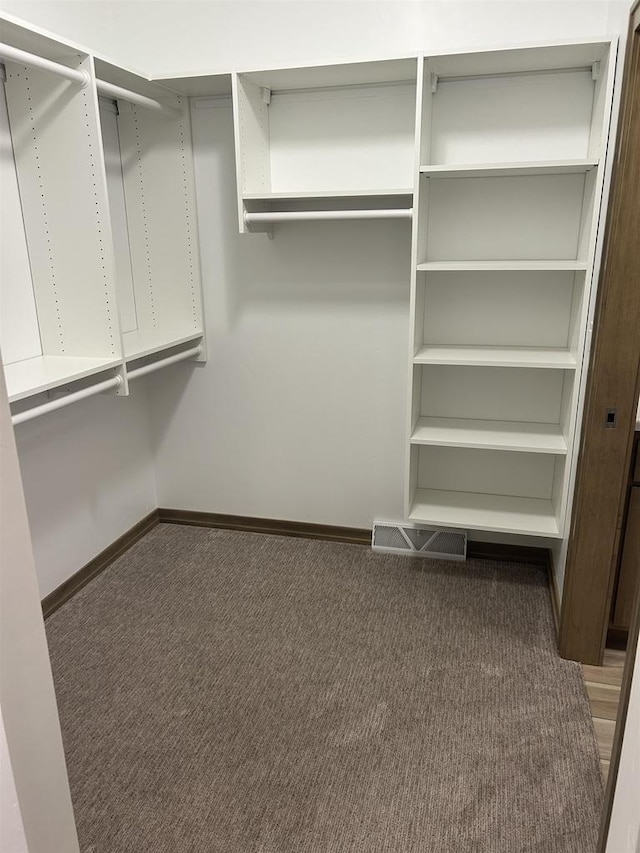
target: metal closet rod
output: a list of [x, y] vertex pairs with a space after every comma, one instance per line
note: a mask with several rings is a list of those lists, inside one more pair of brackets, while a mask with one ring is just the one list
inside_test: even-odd
[[[55, 74], [78, 84], [83, 87], [88, 85], [91, 80], [89, 73], [84, 70], [73, 69], [61, 64], [22, 50], [6, 44], [0, 44], [0, 59], [15, 62], [37, 68]], [[99, 92], [108, 96], [128, 101], [175, 118], [182, 116], [182, 110], [169, 106], [149, 97], [113, 84], [97, 79], [96, 85]]]
[[73, 403], [100, 393], [113, 388], [119, 388], [123, 382], [122, 376], [116, 376], [112, 378], [95, 384], [83, 389], [24, 411], [12, 416], [11, 420], [14, 426], [48, 413], [67, 406]]
[[332, 220], [365, 219], [410, 219], [413, 214], [413, 208], [390, 208], [386, 209], [369, 209], [298, 211], [245, 212], [244, 217], [246, 224], [297, 221]]

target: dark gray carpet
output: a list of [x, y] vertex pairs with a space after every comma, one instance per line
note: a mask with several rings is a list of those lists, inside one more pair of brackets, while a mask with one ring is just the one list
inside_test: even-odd
[[462, 565], [374, 554], [364, 547], [161, 524], [47, 621], [47, 627], [81, 847], [84, 853], [462, 853], [590, 853], [594, 851], [603, 792], [597, 750], [580, 668], [557, 657], [545, 574], [535, 567], [474, 560]]

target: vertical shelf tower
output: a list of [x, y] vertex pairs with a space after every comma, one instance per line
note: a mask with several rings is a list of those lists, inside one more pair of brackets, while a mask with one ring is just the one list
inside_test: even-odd
[[610, 43], [586, 43], [425, 58], [419, 75], [413, 222], [406, 515], [411, 521], [483, 531], [563, 539], [574, 465], [577, 424], [589, 323], [615, 56]]
[[270, 230], [276, 221], [355, 218], [368, 206], [372, 215], [409, 215], [412, 224], [405, 520], [502, 539], [509, 534], [557, 544], [566, 542], [594, 300], [599, 227], [616, 55], [611, 41], [589, 41], [356, 64], [233, 74], [233, 87], [240, 232]]

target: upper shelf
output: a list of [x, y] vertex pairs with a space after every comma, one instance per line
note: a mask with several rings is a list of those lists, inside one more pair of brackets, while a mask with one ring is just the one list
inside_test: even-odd
[[40, 356], [9, 364], [4, 366], [9, 401], [14, 402], [61, 386], [121, 365], [123, 360], [116, 358], [97, 358], [66, 356]]
[[586, 270], [587, 266], [586, 261], [575, 259], [569, 260], [471, 260], [449, 261], [430, 261], [418, 264], [417, 270], [426, 272], [449, 271], [575, 271]]
[[492, 177], [523, 176], [559, 174], [585, 173], [598, 166], [598, 158], [585, 159], [556, 160], [533, 162], [510, 162], [479, 164], [442, 165], [425, 165], [420, 167], [420, 172], [427, 177], [435, 178]]

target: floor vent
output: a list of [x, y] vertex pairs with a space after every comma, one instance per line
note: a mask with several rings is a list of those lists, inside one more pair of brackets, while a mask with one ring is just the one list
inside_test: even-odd
[[387, 522], [374, 522], [372, 541], [373, 550], [398, 554], [402, 553], [415, 556], [454, 560], [465, 560], [467, 548], [467, 535], [466, 531], [455, 529], [441, 529], [433, 527], [417, 526]]

